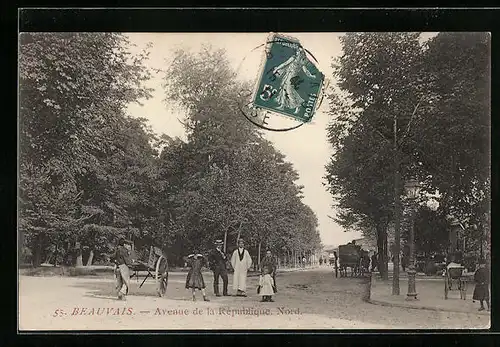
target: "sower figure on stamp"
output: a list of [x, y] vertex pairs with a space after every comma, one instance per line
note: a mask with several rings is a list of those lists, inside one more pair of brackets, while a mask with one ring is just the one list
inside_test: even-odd
[[297, 113], [304, 102], [304, 100], [300, 95], [296, 89], [296, 81], [301, 71], [302, 71], [310, 78], [317, 78], [306, 67], [307, 60], [304, 49], [302, 47], [298, 47], [294, 55], [289, 58], [288, 60], [277, 66], [273, 70], [273, 74], [282, 77], [282, 81], [277, 95], [275, 99], [279, 106], [276, 108], [283, 110], [285, 107], [289, 109], [295, 109], [294, 113]]
[[274, 292], [277, 293], [276, 278], [276, 272], [277, 268], [275, 259], [272, 255], [270, 250], [266, 250], [266, 255], [264, 258], [261, 263], [261, 272], [264, 272], [264, 267], [266, 267], [269, 269], [269, 273], [271, 276], [273, 280], [274, 286]]
[[130, 271], [128, 266], [130, 263], [128, 250], [125, 247], [125, 237], [120, 237], [118, 241], [118, 245], [113, 256], [114, 261], [116, 266], [115, 271], [116, 284], [116, 288], [118, 291], [118, 299], [123, 300], [128, 293], [130, 285]]
[[252, 264], [252, 260], [248, 252], [244, 247], [244, 241], [240, 238], [238, 242], [238, 247], [233, 253], [231, 259], [231, 264], [234, 270], [233, 281], [233, 288], [236, 292], [236, 296], [246, 296], [246, 285], [247, 273]]
[[228, 297], [228, 277], [226, 265], [227, 259], [226, 255], [222, 250], [223, 244], [222, 240], [216, 240], [215, 243], [216, 249], [211, 251], [209, 255], [209, 260], [210, 268], [214, 274], [214, 294], [217, 296], [221, 296], [219, 290], [219, 277], [221, 277], [223, 282], [223, 295]]

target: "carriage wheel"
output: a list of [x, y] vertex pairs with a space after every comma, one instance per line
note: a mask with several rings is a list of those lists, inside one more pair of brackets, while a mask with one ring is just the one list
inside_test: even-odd
[[167, 289], [168, 281], [168, 263], [166, 258], [162, 256], [160, 256], [156, 264], [155, 276], [157, 291], [157, 293], [159, 297], [163, 297], [165, 294]]
[[448, 282], [448, 278], [446, 275], [445, 280], [445, 287], [444, 289], [445, 299], [448, 299], [448, 289], [449, 291]]

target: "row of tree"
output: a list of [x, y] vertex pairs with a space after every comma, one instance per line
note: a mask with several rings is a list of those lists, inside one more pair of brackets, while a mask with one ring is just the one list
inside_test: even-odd
[[[417, 236], [423, 245], [427, 236], [431, 242], [429, 250], [442, 251], [451, 219], [460, 220], [468, 231], [470, 240], [487, 240], [489, 232], [490, 173], [489, 142], [490, 112], [489, 108], [490, 88], [490, 35], [486, 33], [440, 33], [425, 42], [419, 33], [348, 33], [341, 38], [343, 54], [334, 64], [335, 76], [338, 81], [337, 89], [330, 96], [331, 112], [335, 119], [329, 126], [329, 140], [335, 151], [328, 165], [326, 178], [338, 210], [337, 221], [347, 229], [353, 228], [376, 237], [382, 273], [387, 277], [387, 228], [408, 230], [406, 226], [398, 223], [408, 211], [408, 205], [404, 198], [403, 181], [415, 177], [423, 186], [422, 197], [432, 193], [440, 204], [436, 212], [424, 205], [417, 216]], [[426, 230], [440, 230], [430, 234]]]
[[149, 127], [145, 118], [131, 118], [126, 113], [127, 105], [152, 97], [145, 83], [152, 75], [146, 64], [148, 50], [132, 55], [131, 44], [124, 35], [113, 33], [29, 33], [20, 36], [20, 82], [19, 232], [22, 261], [29, 259], [36, 266], [45, 261], [81, 265], [104, 260], [113, 248], [116, 237], [124, 236], [133, 240], [140, 257], [144, 259], [150, 245], [162, 246], [173, 264], [193, 250], [205, 251], [215, 239], [224, 239], [226, 245], [232, 245], [242, 236], [259, 259], [264, 248], [269, 247], [288, 257], [310, 254], [320, 246], [317, 220], [313, 211], [301, 201], [301, 187], [295, 183], [298, 176], [290, 163], [248, 122], [240, 116], [234, 91], [249, 88], [244, 84], [238, 84], [223, 51], [206, 48], [197, 56], [180, 50], [166, 73], [164, 86], [166, 101], [182, 107], [186, 115], [187, 141], [156, 135]]

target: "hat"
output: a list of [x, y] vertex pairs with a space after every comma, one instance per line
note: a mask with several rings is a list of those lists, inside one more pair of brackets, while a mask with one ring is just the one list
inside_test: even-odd
[[223, 241], [221, 240], [217, 240], [213, 243], [217, 246], [220, 245], [223, 245]]

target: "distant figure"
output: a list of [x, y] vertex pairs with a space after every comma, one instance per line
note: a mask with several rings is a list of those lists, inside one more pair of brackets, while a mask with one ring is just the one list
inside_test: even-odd
[[272, 269], [267, 266], [262, 267], [262, 272], [259, 278], [259, 281], [258, 294], [262, 296], [261, 302], [273, 302], [272, 296], [275, 292], [274, 283], [274, 281], [270, 273]]
[[185, 287], [187, 289], [192, 289], [192, 297], [193, 301], [196, 301], [196, 297], [195, 295], [196, 289], [199, 289], [202, 293], [204, 301], [210, 301], [206, 296], [205, 289], [205, 285], [201, 270], [206, 263], [206, 261], [202, 254], [196, 253], [188, 256], [186, 260], [190, 268], [190, 269], [187, 275]]
[[233, 281], [233, 288], [236, 292], [236, 296], [242, 296], [246, 297], [246, 286], [247, 274], [248, 270], [252, 265], [252, 260], [248, 251], [244, 247], [244, 243], [243, 239], [239, 239], [238, 243], [238, 247], [233, 253], [231, 259], [231, 264], [234, 270]]
[[476, 271], [474, 275], [474, 280], [476, 284], [473, 294], [473, 300], [480, 300], [480, 306], [479, 311], [483, 311], [485, 309], [484, 306], [483, 301], [486, 301], [488, 311], [490, 311], [489, 286], [489, 271], [486, 266], [486, 261], [482, 258], [479, 263], [479, 267]]
[[408, 256], [405, 254], [403, 254], [401, 260], [401, 264], [403, 272], [405, 272], [406, 269], [408, 265], [409, 261]]
[[377, 267], [378, 263], [378, 254], [376, 252], [372, 255], [371, 260], [371, 271], [374, 272]]
[[306, 259], [304, 256], [302, 259], [303, 267], [307, 266], [306, 265]]
[[335, 250], [333, 253], [334, 255], [333, 259], [333, 263], [335, 274], [336, 279], [338, 276], [338, 263], [337, 259], [338, 261], [337, 253]]
[[361, 259], [362, 269], [361, 267], [362, 276], [365, 272], [369, 272], [370, 266], [370, 259], [369, 254], [367, 251], [363, 251], [363, 253]]
[[320, 257], [319, 261], [319, 265], [322, 266], [323, 262], [323, 258]]

